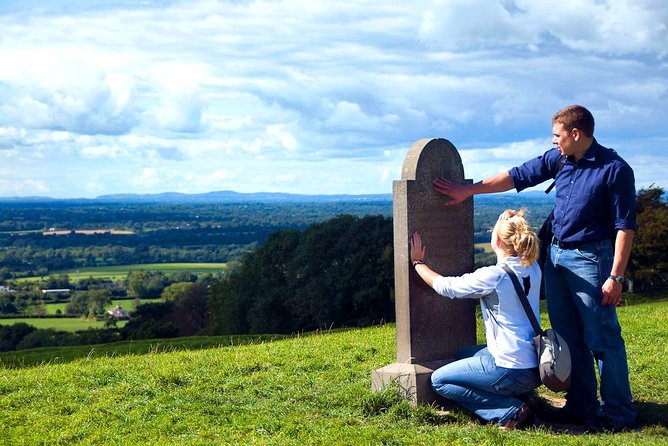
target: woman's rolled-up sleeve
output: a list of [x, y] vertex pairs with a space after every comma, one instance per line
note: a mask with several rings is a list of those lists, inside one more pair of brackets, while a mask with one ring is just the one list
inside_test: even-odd
[[497, 284], [502, 277], [496, 267], [483, 267], [471, 273], [456, 277], [450, 277], [440, 276], [435, 279], [433, 283], [433, 289], [439, 294], [446, 297], [455, 298], [481, 298], [495, 290]]

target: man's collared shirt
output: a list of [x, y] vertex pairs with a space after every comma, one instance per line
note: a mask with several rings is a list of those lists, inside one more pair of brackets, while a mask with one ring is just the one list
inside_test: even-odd
[[624, 229], [636, 230], [635, 190], [633, 169], [613, 150], [603, 147], [595, 140], [581, 159], [576, 162], [572, 157], [565, 158], [562, 170], [556, 169], [562, 154], [555, 147], [542, 155], [510, 170], [509, 173], [518, 192], [528, 187], [534, 186], [552, 178], [556, 179], [556, 203], [554, 211], [553, 231], [555, 238], [563, 242], [574, 243], [596, 242], [612, 238], [615, 230]]

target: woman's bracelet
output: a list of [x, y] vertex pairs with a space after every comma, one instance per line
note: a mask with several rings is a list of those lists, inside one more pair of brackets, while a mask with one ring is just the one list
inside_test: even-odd
[[414, 269], [417, 265], [421, 264], [425, 264], [426, 263], [422, 260], [416, 260], [412, 262], [413, 266]]

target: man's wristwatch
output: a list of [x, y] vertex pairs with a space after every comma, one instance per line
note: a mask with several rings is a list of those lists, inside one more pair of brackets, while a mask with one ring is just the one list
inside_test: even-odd
[[623, 283], [625, 280], [626, 279], [622, 276], [610, 275], [609, 278], [620, 284], [624, 284]]

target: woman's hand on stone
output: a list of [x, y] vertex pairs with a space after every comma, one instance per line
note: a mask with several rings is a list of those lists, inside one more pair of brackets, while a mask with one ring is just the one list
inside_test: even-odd
[[415, 231], [412, 235], [410, 241], [410, 254], [411, 262], [414, 262], [418, 260], [424, 260], [426, 249], [422, 242], [419, 232]]

